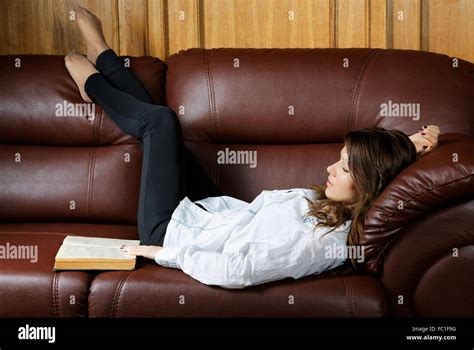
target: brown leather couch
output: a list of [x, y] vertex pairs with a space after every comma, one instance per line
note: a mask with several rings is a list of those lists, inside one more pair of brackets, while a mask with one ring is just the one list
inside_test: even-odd
[[[474, 231], [473, 170], [474, 64], [439, 54], [405, 50], [347, 49], [190, 49], [171, 56], [166, 64], [153, 57], [131, 58], [131, 67], [159, 105], [165, 104], [175, 111], [181, 122], [186, 145], [223, 193], [250, 201], [264, 189], [279, 189], [308, 186], [310, 182], [326, 183], [328, 165], [338, 159], [344, 133], [350, 130], [375, 126], [400, 129], [409, 135], [425, 124], [438, 124], [442, 131], [438, 148], [420, 158], [397, 177], [382, 193], [370, 211], [366, 222], [365, 261], [360, 272], [339, 277], [329, 272], [296, 280], [289, 279], [238, 290], [229, 290], [204, 285], [178, 270], [161, 267], [150, 260], [140, 259], [136, 271], [52, 272], [54, 257], [66, 234], [137, 239], [137, 216], [141, 151], [136, 139], [123, 133], [98, 106], [91, 116], [57, 116], [83, 102], [76, 87], [64, 67], [62, 56], [34, 55], [0, 56], [0, 247], [37, 246], [37, 260], [4, 258], [0, 261], [0, 317], [53, 317], [283, 316], [292, 317], [474, 316]], [[216, 163], [216, 154], [227, 147], [232, 150], [257, 150], [258, 167]], [[380, 104], [391, 103], [420, 103], [422, 117], [379, 117]]]

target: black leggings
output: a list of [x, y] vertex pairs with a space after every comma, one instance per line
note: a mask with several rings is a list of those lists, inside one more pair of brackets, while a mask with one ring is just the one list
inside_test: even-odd
[[[138, 213], [138, 231], [141, 244], [162, 246], [168, 224], [173, 212], [179, 203], [186, 195], [192, 200], [221, 195], [221, 193], [203, 171], [190, 151], [184, 146], [181, 127], [177, 116], [171, 109], [165, 106], [155, 105], [153, 100], [131, 71], [127, 69], [111, 48], [98, 55], [96, 66], [100, 73], [92, 74], [85, 83], [85, 91], [95, 104], [99, 104], [120, 129], [138, 139], [143, 154]], [[196, 188], [189, 187], [191, 181], [195, 184]]]

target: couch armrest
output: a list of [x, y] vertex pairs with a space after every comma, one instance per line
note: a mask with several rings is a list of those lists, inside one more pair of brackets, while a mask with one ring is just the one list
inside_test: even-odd
[[408, 227], [401, 231], [384, 256], [382, 275], [382, 283], [386, 289], [389, 314], [400, 316], [459, 317], [474, 317], [474, 233], [473, 226], [474, 200], [469, 201], [437, 210], [414, 222]]
[[[474, 252], [472, 248], [474, 244], [474, 230], [471, 229], [472, 221], [474, 190], [473, 178], [474, 168], [474, 138], [459, 134], [445, 134], [440, 137], [438, 148], [422, 156], [399, 174], [379, 196], [370, 210], [365, 222], [366, 230], [362, 243], [365, 247], [365, 260], [361, 268], [371, 273], [383, 274], [383, 283], [393, 298], [403, 296], [404, 300], [391, 300], [400, 306], [397, 313], [403, 314], [408, 312], [410, 303], [423, 295], [426, 299], [429, 294], [424, 292], [428, 285], [435, 286], [440, 294], [433, 294], [442, 297], [443, 282], [461, 283], [457, 296], [468, 298], [460, 304], [471, 306], [470, 315], [474, 313], [474, 303], [472, 279], [468, 282], [468, 272], [473, 273]], [[435, 303], [426, 301], [429, 304], [412, 305], [416, 312], [426, 314], [425, 305]], [[444, 290], [453, 292], [454, 287], [445, 285]], [[447, 299], [439, 303], [449, 304]], [[465, 295], [466, 291], [470, 292], [469, 296]], [[452, 272], [447, 276], [447, 270]]]

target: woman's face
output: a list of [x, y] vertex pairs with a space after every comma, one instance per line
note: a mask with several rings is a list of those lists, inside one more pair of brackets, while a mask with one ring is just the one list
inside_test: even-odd
[[327, 187], [325, 191], [326, 197], [335, 201], [351, 201], [355, 199], [356, 191], [353, 180], [349, 171], [348, 162], [348, 156], [345, 145], [341, 151], [341, 157], [339, 161], [329, 166], [327, 170], [329, 174], [328, 178]]

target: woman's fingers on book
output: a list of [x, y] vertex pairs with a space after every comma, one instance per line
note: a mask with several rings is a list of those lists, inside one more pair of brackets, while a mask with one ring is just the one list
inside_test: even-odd
[[156, 246], [123, 246], [119, 249], [127, 255], [132, 256], [142, 256], [150, 259], [154, 259], [156, 254], [162, 247]]
[[133, 250], [134, 246], [132, 246], [122, 245], [120, 248], [121, 251], [127, 255], [129, 255], [134, 256], [139, 255], [139, 251]]

